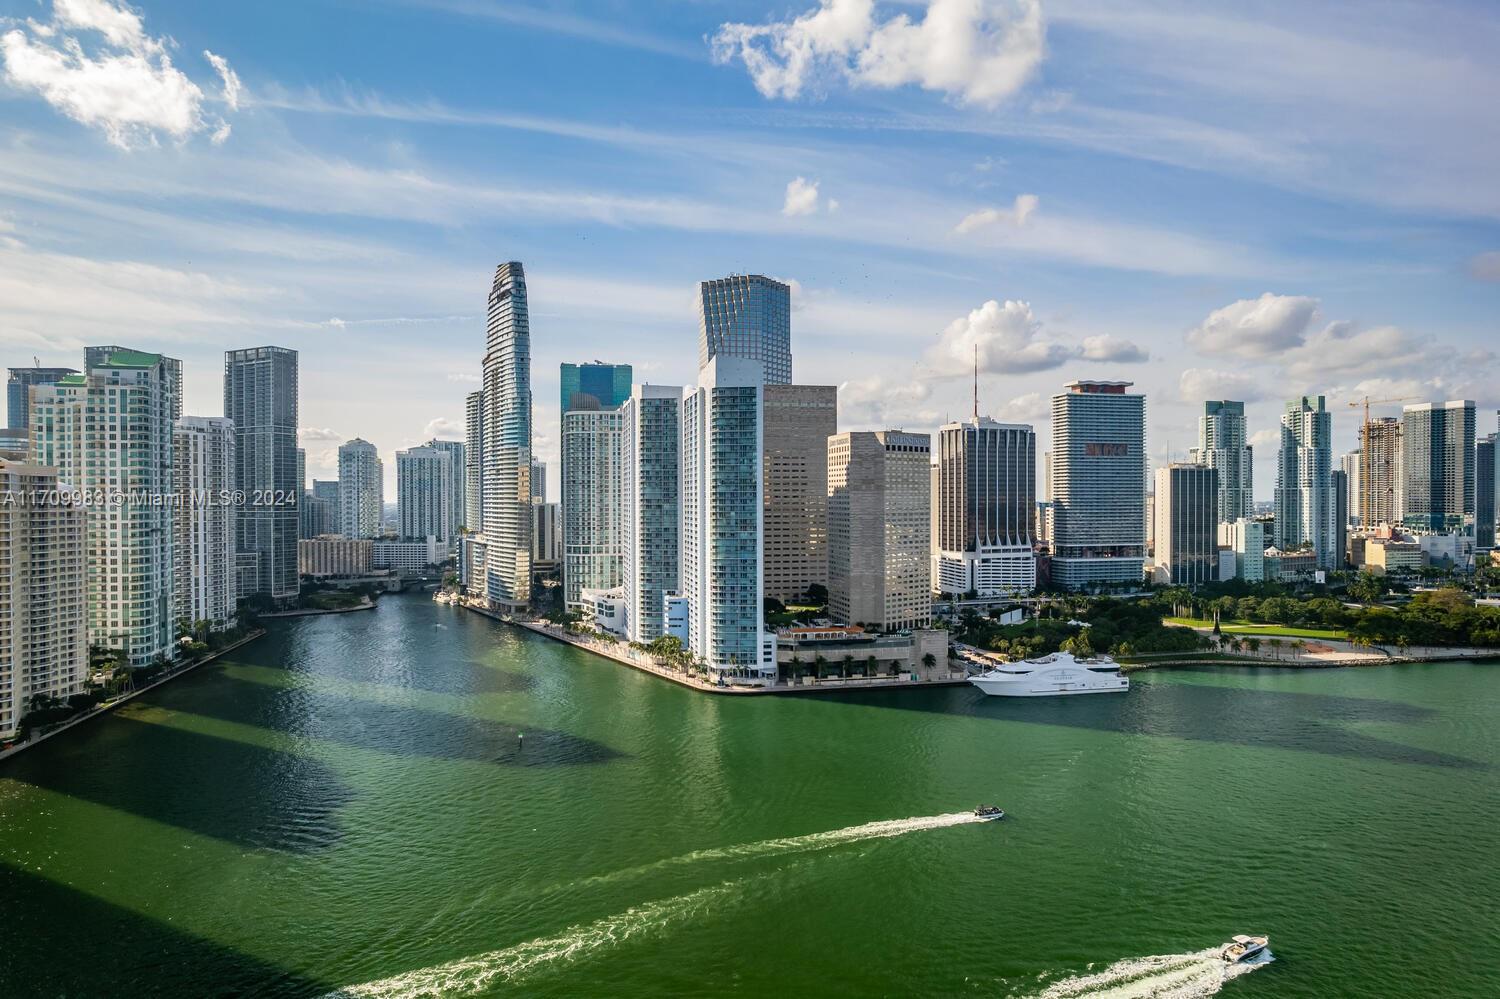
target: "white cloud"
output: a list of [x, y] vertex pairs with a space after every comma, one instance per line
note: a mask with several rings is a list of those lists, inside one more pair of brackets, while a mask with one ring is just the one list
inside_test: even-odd
[[[155, 144], [160, 133], [182, 142], [200, 131], [209, 131], [215, 144], [227, 138], [230, 126], [223, 119], [203, 113], [204, 94], [200, 87], [174, 65], [168, 52], [169, 41], [146, 34], [140, 15], [127, 6], [104, 0], [54, 0], [54, 20], [47, 25], [31, 21], [0, 36], [0, 52], [6, 80], [18, 90], [36, 92], [61, 113], [87, 126], [101, 128], [111, 143], [125, 149], [141, 144]], [[237, 107], [240, 88], [238, 78], [221, 57], [205, 53], [223, 79], [225, 99], [231, 109]]]
[[1049, 420], [1051, 412], [1050, 398], [1039, 392], [1030, 392], [1012, 399], [992, 415], [998, 422], [1035, 424]]
[[1302, 345], [1309, 325], [1318, 308], [1318, 300], [1302, 296], [1280, 296], [1267, 292], [1256, 299], [1239, 301], [1213, 312], [1197, 327], [1187, 334], [1187, 341], [1205, 354], [1229, 355], [1249, 359], [1268, 358]]
[[815, 180], [810, 182], [799, 176], [787, 183], [782, 214], [789, 217], [812, 214], [817, 211], [819, 196], [819, 182]]
[[1273, 451], [1279, 448], [1281, 439], [1280, 429], [1275, 428], [1264, 428], [1253, 433], [1247, 441], [1255, 451]]
[[303, 444], [311, 442], [343, 442], [344, 436], [329, 428], [307, 427], [298, 429], [298, 441]]
[[1192, 404], [1210, 400], [1256, 401], [1264, 396], [1263, 385], [1264, 379], [1241, 373], [1199, 368], [1187, 368], [1179, 376], [1179, 393], [1183, 402]]
[[1149, 360], [1148, 351], [1131, 341], [1107, 333], [1084, 338], [1079, 356], [1085, 360], [1120, 363], [1137, 363]]
[[1020, 90], [1040, 64], [1045, 50], [1045, 26], [1039, 0], [933, 0], [919, 21], [902, 11], [883, 20], [876, 17], [875, 0], [821, 0], [819, 7], [792, 19], [759, 25], [724, 23], [711, 41], [716, 62], [743, 61], [756, 88], [766, 97], [795, 98], [829, 78], [841, 78], [853, 85], [889, 89], [911, 84], [955, 97], [962, 102], [993, 107]]
[[1500, 282], [1500, 251], [1488, 251], [1477, 255], [1469, 261], [1469, 272], [1471, 276], [1480, 281], [1493, 282]]
[[1041, 322], [1036, 319], [1028, 303], [1008, 300], [1003, 304], [991, 299], [964, 317], [954, 320], [941, 334], [938, 342], [927, 351], [924, 361], [940, 376], [962, 375], [971, 371], [976, 359], [981, 373], [1010, 374], [1034, 372], [1058, 367], [1076, 355], [1075, 351], [1061, 344], [1042, 339]]
[[429, 421], [424, 428], [424, 438], [429, 439], [445, 439], [462, 440], [465, 435], [463, 426], [451, 419], [443, 417], [438, 417]]
[[242, 84], [237, 74], [229, 65], [226, 59], [208, 50], [204, 50], [203, 55], [210, 63], [221, 78], [222, 84], [223, 99], [230, 110], [238, 110], [242, 91]]
[[1442, 363], [1453, 356], [1453, 351], [1439, 345], [1423, 343], [1395, 326], [1384, 326], [1361, 330], [1348, 322], [1334, 322], [1309, 337], [1303, 345], [1285, 355], [1288, 373], [1294, 378], [1313, 383], [1325, 383], [1330, 375], [1344, 373], [1373, 373], [1394, 367], [1431, 366]]
[[482, 382], [482, 376], [478, 371], [472, 372], [449, 372], [446, 377], [448, 381], [478, 384]]
[[988, 208], [966, 215], [953, 230], [961, 235], [980, 228], [997, 224], [1004, 224], [1018, 228], [1025, 225], [1028, 219], [1035, 211], [1039, 205], [1039, 198], [1033, 194], [1021, 194], [1016, 197], [1010, 209]]
[[896, 380], [880, 376], [845, 381], [839, 387], [838, 396], [840, 425], [858, 428], [894, 428], [931, 425], [938, 422], [938, 413], [928, 405], [932, 395], [931, 387], [927, 383], [910, 379]]

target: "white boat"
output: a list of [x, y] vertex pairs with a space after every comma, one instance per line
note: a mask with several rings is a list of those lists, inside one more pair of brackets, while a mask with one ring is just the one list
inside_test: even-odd
[[1237, 935], [1221, 949], [1221, 958], [1225, 961], [1232, 964], [1245, 962], [1263, 953], [1268, 946], [1268, 938], [1263, 936]]
[[1129, 681], [1120, 671], [1118, 664], [1103, 654], [1080, 660], [1066, 651], [1033, 659], [1000, 665], [971, 678], [969, 682], [990, 696], [1036, 697], [1129, 691]]
[[982, 821], [991, 821], [1005, 818], [1005, 812], [997, 806], [989, 805], [982, 805], [975, 808], [973, 814]]

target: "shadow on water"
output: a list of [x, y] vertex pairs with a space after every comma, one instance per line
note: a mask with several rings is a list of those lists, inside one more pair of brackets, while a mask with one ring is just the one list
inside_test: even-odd
[[127, 711], [76, 729], [9, 761], [0, 774], [50, 791], [246, 847], [308, 853], [332, 846], [341, 835], [334, 816], [355, 797], [351, 788], [327, 765], [306, 757], [133, 719]]
[[227, 676], [220, 672], [212, 675], [211, 685], [180, 699], [167, 695], [154, 700], [156, 705], [302, 737], [331, 741], [355, 748], [396, 755], [482, 762], [518, 767], [564, 766], [607, 763], [624, 755], [604, 744], [557, 730], [530, 727], [411, 706], [383, 704], [314, 689], [275, 687]]
[[0, 996], [84, 996], [101, 994], [100, 985], [107, 975], [109, 993], [122, 996], [185, 996], [189, 995], [302, 997], [326, 994], [326, 985], [190, 934], [31, 873], [0, 864], [0, 898], [5, 901], [6, 943], [0, 947]]
[[1438, 713], [1430, 708], [1378, 699], [1180, 683], [1136, 684], [1128, 694], [1032, 698], [989, 697], [967, 686], [918, 691], [850, 691], [833, 697], [839, 702], [1024, 723], [1092, 729], [1129, 734], [1295, 750], [1336, 756], [1447, 768], [1487, 769], [1487, 764], [1459, 756], [1417, 748], [1351, 731], [1347, 725], [1359, 723], [1417, 723]]
[[344, 659], [319, 659], [314, 666], [293, 666], [293, 672], [313, 676], [333, 678], [454, 696], [497, 694], [525, 694], [535, 689], [539, 682], [535, 676], [494, 668], [477, 659], [456, 658], [452, 660], [445, 659], [442, 669], [436, 669], [426, 662], [415, 668], [387, 669], [380, 665], [344, 657]]

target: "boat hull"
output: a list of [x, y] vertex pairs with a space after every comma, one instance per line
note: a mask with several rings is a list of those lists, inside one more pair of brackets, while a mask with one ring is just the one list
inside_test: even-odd
[[1050, 680], [1044, 677], [991, 678], [981, 676], [970, 678], [969, 682], [989, 696], [1020, 697], [1047, 697], [1110, 693], [1126, 693], [1129, 689], [1129, 680], [1123, 677], [1092, 677], [1083, 681], [1064, 679]]

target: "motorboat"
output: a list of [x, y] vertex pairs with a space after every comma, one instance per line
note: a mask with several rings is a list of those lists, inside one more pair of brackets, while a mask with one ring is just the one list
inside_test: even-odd
[[1232, 964], [1245, 962], [1263, 953], [1268, 948], [1268, 936], [1236, 935], [1231, 941], [1223, 946], [1220, 956], [1225, 961]]
[[991, 805], [982, 805], [975, 808], [973, 814], [978, 818], [986, 821], [1004, 819], [1005, 813], [1001, 808]]
[[1059, 652], [1037, 658], [998, 665], [980, 674], [969, 678], [969, 682], [989, 696], [1036, 697], [1128, 691], [1130, 684], [1114, 660], [1102, 654], [1080, 659], [1067, 652]]

